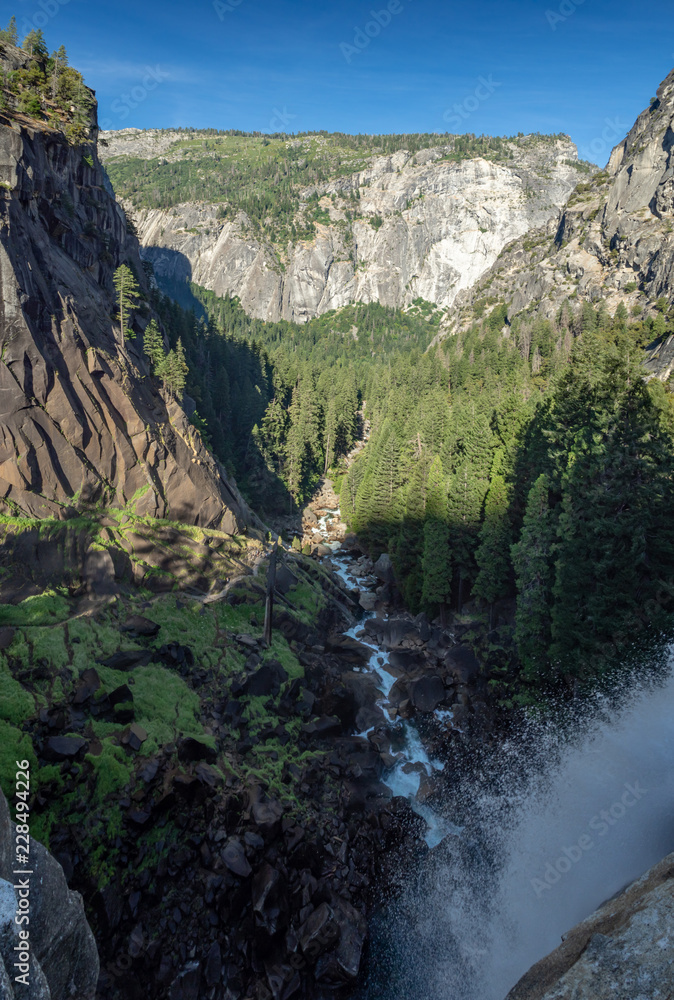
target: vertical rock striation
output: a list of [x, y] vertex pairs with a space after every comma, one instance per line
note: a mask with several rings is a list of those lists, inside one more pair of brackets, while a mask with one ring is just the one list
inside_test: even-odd
[[[228, 482], [180, 407], [161, 392], [152, 379], [138, 340], [122, 343], [116, 320], [112, 274], [120, 262], [129, 261], [144, 282], [136, 238], [127, 232], [125, 215], [106, 188], [106, 179], [97, 157], [95, 120], [91, 124], [91, 140], [80, 146], [71, 146], [60, 131], [17, 114], [0, 116], [0, 512], [31, 516], [54, 516], [76, 500], [124, 506], [132, 501], [136, 512], [236, 532], [244, 526], [247, 513], [234, 485]], [[137, 313], [136, 334], [140, 334], [151, 316], [148, 306]], [[12, 47], [2, 46], [0, 62], [13, 53]]]

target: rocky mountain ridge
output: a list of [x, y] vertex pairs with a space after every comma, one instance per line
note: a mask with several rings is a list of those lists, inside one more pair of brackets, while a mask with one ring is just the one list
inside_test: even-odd
[[[95, 108], [85, 143], [72, 144], [58, 127], [12, 110], [0, 114], [0, 327], [2, 331], [2, 362], [0, 366], [0, 508], [4, 513], [31, 517], [60, 516], [79, 502], [131, 506], [139, 514], [171, 518], [234, 532], [244, 527], [247, 513], [234, 484], [229, 482], [176, 401], [158, 389], [137, 340], [121, 340], [112, 277], [119, 263], [130, 262], [147, 292], [137, 241], [127, 230], [126, 217], [106, 188], [106, 179], [97, 158]], [[26, 54], [3, 42], [0, 51], [1, 62], [10, 68]], [[152, 315], [147, 304], [137, 311], [132, 332], [140, 335]]]
[[607, 168], [576, 188], [558, 217], [506, 246], [491, 269], [471, 288], [458, 296], [452, 318], [459, 327], [470, 324], [475, 304], [485, 297], [488, 302], [507, 301], [511, 318], [530, 310], [551, 319], [567, 299], [570, 303], [603, 301], [613, 314], [621, 302], [636, 315], [648, 314], [650, 306], [660, 298], [672, 299], [674, 261], [674, 71], [663, 82], [649, 108], [643, 111], [625, 139], [614, 149]]
[[[318, 199], [314, 237], [276, 246], [242, 210], [225, 220], [217, 203], [188, 202], [165, 208], [138, 208], [125, 201], [125, 208], [134, 216], [145, 258], [151, 261], [160, 280], [193, 281], [223, 296], [237, 294], [247, 312], [260, 319], [303, 321], [353, 302], [373, 302], [402, 307], [419, 297], [445, 308], [487, 270], [507, 243], [546, 221], [564, 204], [584, 166], [578, 163], [576, 146], [566, 137], [525, 136], [507, 143], [507, 155], [496, 161], [480, 157], [454, 162], [449, 146], [372, 157], [365, 168], [302, 189], [298, 228], [311, 198]], [[158, 164], [171, 159], [171, 148], [183, 138], [180, 134], [128, 130], [103, 133], [102, 158], [107, 166], [136, 159]], [[349, 210], [358, 205], [357, 217]]]

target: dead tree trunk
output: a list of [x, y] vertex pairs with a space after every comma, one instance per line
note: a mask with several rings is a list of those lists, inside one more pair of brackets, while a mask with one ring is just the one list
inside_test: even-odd
[[276, 579], [276, 569], [278, 545], [278, 540], [277, 540], [272, 551], [269, 563], [267, 582], [267, 589], [265, 613], [264, 634], [264, 641], [269, 648], [272, 640], [272, 624], [273, 614], [274, 594]]

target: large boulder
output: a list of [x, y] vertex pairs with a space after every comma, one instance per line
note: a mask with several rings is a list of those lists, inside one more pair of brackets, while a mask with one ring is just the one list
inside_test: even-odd
[[17, 926], [13, 921], [16, 904], [14, 887], [22, 877], [15, 875], [13, 862], [14, 830], [6, 800], [0, 790], [0, 957], [0, 996], [5, 1000], [27, 996], [32, 1000], [91, 1000], [95, 997], [99, 971], [99, 961], [95, 941], [86, 919], [81, 895], [69, 889], [62, 868], [42, 845], [31, 839], [29, 888], [30, 892], [30, 951], [33, 957], [30, 974], [30, 993], [13, 992], [14, 973], [12, 967], [14, 959], [8, 964], [7, 954], [12, 955]]
[[413, 682], [409, 687], [412, 702], [416, 710], [424, 714], [432, 713], [444, 701], [446, 694], [444, 685], [439, 676], [425, 676]]
[[390, 556], [386, 553], [382, 554], [374, 565], [374, 573], [379, 580], [385, 584], [395, 584], [395, 575], [392, 561]]

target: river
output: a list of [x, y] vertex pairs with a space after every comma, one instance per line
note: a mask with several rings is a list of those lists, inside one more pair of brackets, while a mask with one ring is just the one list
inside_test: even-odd
[[[406, 891], [375, 918], [366, 982], [357, 1000], [501, 1000], [533, 964], [558, 946], [564, 933], [674, 849], [674, 673], [670, 667], [659, 680], [642, 681], [635, 674], [616, 700], [597, 699], [582, 717], [554, 723], [525, 723], [517, 737], [499, 745], [498, 753], [476, 754], [469, 767], [452, 775], [454, 816], [443, 815], [416, 801], [421, 774], [443, 766], [428, 755], [414, 721], [397, 722], [401, 758], [383, 779], [395, 795], [404, 795], [427, 823], [428, 856]], [[367, 668], [377, 680], [383, 710], [394, 679], [386, 653], [362, 632], [362, 622], [346, 633], [367, 643], [373, 651]], [[342, 581], [351, 589], [350, 556], [335, 544], [331, 562]], [[439, 713], [444, 724], [451, 725], [451, 713]]]

